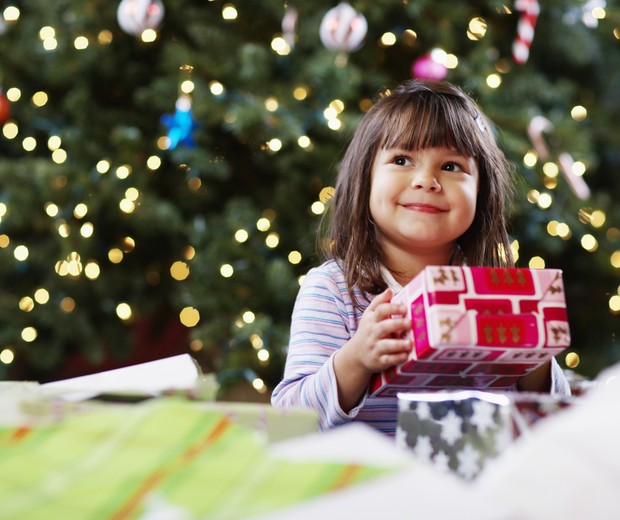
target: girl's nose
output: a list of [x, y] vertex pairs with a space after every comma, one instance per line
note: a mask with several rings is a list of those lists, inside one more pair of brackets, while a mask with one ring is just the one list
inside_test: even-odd
[[434, 191], [441, 191], [441, 185], [433, 173], [426, 169], [420, 169], [416, 171], [412, 181], [412, 186], [414, 189], [418, 189]]

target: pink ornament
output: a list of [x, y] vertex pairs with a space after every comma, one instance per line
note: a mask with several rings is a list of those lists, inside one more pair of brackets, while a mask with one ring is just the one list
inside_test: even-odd
[[121, 0], [117, 10], [117, 18], [119, 25], [124, 32], [133, 35], [139, 35], [147, 29], [157, 29], [163, 20], [164, 14], [164, 7], [161, 0]]
[[415, 61], [412, 66], [412, 76], [419, 79], [436, 81], [440, 81], [446, 78], [448, 70], [443, 64], [433, 59], [430, 54], [425, 54]]
[[360, 48], [367, 32], [367, 22], [364, 16], [351, 7], [348, 3], [342, 2], [327, 12], [323, 18], [320, 27], [320, 38], [325, 47], [331, 50], [348, 52], [352, 52]]

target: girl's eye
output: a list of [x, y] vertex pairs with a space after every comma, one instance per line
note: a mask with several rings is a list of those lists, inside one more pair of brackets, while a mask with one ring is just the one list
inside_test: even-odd
[[448, 171], [461, 172], [466, 170], [459, 164], [455, 162], [447, 162], [443, 167], [444, 170]]
[[410, 159], [404, 156], [397, 156], [393, 159], [393, 163], [398, 166], [407, 166], [412, 164]]

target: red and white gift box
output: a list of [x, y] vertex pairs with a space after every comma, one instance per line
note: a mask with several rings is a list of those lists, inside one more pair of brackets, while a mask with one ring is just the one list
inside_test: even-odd
[[499, 390], [511, 388], [530, 371], [551, 359], [571, 344], [562, 273], [557, 269], [495, 268], [484, 267], [428, 266], [393, 298], [394, 302], [404, 303], [412, 323], [411, 335], [415, 345], [407, 361], [371, 378], [369, 394], [376, 396], [393, 396], [402, 391], [460, 388]]

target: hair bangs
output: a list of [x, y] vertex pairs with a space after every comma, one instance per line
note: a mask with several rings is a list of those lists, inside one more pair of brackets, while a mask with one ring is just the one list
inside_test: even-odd
[[473, 157], [479, 157], [483, 149], [482, 142], [471, 137], [483, 132], [476, 123], [476, 117], [483, 117], [479, 114], [473, 114], [462, 104], [460, 99], [454, 96], [431, 96], [417, 96], [413, 99], [408, 99], [406, 103], [394, 104], [388, 114], [381, 130], [380, 148], [396, 148], [406, 150], [419, 150], [437, 147], [443, 147], [453, 149], [464, 156]]

